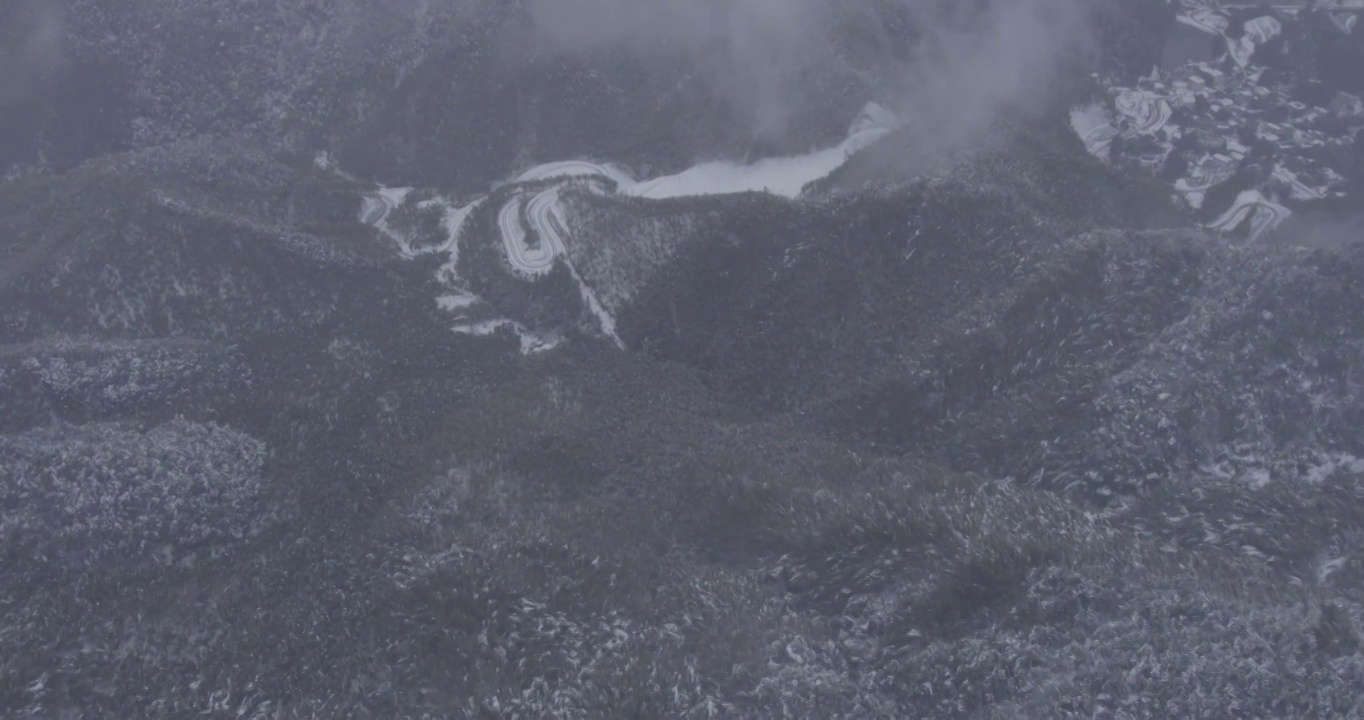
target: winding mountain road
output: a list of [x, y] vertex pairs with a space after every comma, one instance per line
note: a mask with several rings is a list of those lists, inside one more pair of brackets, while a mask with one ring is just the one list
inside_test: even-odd
[[619, 189], [634, 184], [635, 180], [625, 173], [608, 165], [577, 160], [550, 163], [531, 168], [513, 180], [514, 183], [524, 183], [541, 181], [551, 179], [561, 179], [591, 177], [604, 178], [615, 182]]
[[364, 224], [382, 228], [388, 216], [393, 210], [402, 205], [407, 196], [411, 192], [412, 188], [397, 188], [381, 187], [372, 194], [363, 197], [359, 220]]
[[[517, 194], [504, 204], [499, 213], [499, 232], [508, 261], [517, 271], [530, 275], [542, 275], [550, 271], [557, 257], [567, 256], [562, 220], [559, 216], [560, 190], [556, 187], [535, 194], [527, 201], [524, 194]], [[525, 222], [529, 223], [529, 230], [535, 234], [537, 245], [532, 247]]]
[[1240, 194], [1231, 207], [1207, 227], [1220, 232], [1232, 232], [1249, 218], [1251, 223], [1251, 230], [1246, 241], [1253, 243], [1259, 240], [1262, 235], [1275, 228], [1293, 214], [1290, 209], [1265, 198], [1259, 191], [1251, 190]]

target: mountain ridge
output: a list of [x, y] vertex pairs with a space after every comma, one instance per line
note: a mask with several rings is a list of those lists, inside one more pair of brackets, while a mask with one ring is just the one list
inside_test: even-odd
[[[569, 60], [529, 45], [538, 3], [299, 1], [204, 9], [174, 0], [146, 0], [115, 8], [78, 0], [64, 7], [68, 41], [56, 85], [0, 110], [0, 237], [0, 712], [13, 717], [218, 717], [679, 718], [1358, 717], [1364, 714], [1364, 252], [1347, 223], [1317, 225], [1304, 213], [1257, 239], [1209, 228], [1162, 177], [1092, 156], [1069, 111], [1103, 89], [1090, 71], [1129, 84], [1148, 76], [1183, 5], [1112, 1], [1090, 10], [1099, 56], [1065, 55], [1047, 93], [985, 105], [1000, 112], [935, 134], [932, 114], [903, 113], [868, 145], [841, 146], [857, 109], [894, 88], [859, 71], [916, 67], [918, 42], [948, 43], [981, 22], [964, 7], [941, 9], [887, 0], [851, 6], [814, 32], [842, 55], [816, 72], [786, 134], [762, 134], [702, 69], [661, 68], [671, 55], [592, 45]], [[628, 191], [634, 176], [669, 178], [714, 161], [734, 170], [831, 148], [854, 151], [814, 182], [655, 198]], [[667, 52], [697, 52], [666, 27]], [[81, 116], [79, 97], [105, 108], [105, 116]], [[660, 0], [641, 17], [682, 7]]]

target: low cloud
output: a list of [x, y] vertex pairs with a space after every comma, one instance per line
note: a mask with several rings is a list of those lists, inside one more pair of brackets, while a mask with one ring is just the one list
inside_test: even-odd
[[16, 4], [0, 12], [0, 108], [28, 102], [56, 72], [61, 58], [61, 25], [60, 16], [55, 4], [41, 0], [21, 0]]
[[1314, 249], [1348, 246], [1364, 242], [1364, 212], [1356, 212], [1351, 214], [1330, 216], [1324, 215], [1295, 215], [1275, 233], [1271, 235], [1275, 242]]
[[1093, 51], [1087, 6], [1073, 0], [995, 0], [985, 5], [984, 11], [960, 20], [951, 19], [922, 23], [926, 31], [913, 52], [912, 61], [894, 69], [889, 82], [888, 101], [900, 115], [918, 144], [941, 154], [979, 144], [1002, 115], [1027, 118], [1047, 110], [1055, 99], [1056, 82], [1069, 61]]
[[828, 0], [533, 0], [533, 13], [539, 35], [558, 51], [575, 52], [617, 48], [668, 58], [684, 58], [705, 73], [717, 95], [724, 98], [760, 132], [780, 131], [790, 110], [787, 100], [795, 94], [802, 71], [829, 60], [826, 38], [821, 37], [821, 20]]
[[[1026, 107], [1045, 94], [1063, 61], [1088, 44], [1088, 4], [1079, 0], [973, 0], [967, 3], [938, 0], [532, 0], [532, 11], [540, 39], [561, 53], [588, 52], [611, 47], [686, 59], [705, 72], [714, 89], [757, 134], [779, 134], [801, 107], [811, 72], [829, 71], [853, 78], [910, 123], [941, 135], [925, 141], [961, 143], [986, 128], [1005, 108]], [[886, 28], [898, 22], [897, 37], [889, 37]], [[840, 29], [862, 32], [851, 36], [839, 34]]]

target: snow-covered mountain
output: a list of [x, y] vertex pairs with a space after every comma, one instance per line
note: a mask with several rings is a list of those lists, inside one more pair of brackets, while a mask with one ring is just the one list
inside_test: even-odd
[[0, 7], [0, 165], [0, 717], [711, 718], [1360, 717], [1364, 707], [1364, 287], [1352, 75], [1335, 71], [1359, 49], [1349, 2], [1305, 6], [1161, 2], [677, 1], [287, 0], [212, 6], [173, 0], [71, 2]]

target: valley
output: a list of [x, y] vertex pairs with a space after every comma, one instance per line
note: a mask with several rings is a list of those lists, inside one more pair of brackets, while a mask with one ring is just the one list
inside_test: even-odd
[[[597, 297], [597, 293], [574, 267], [568, 249], [574, 243], [592, 243], [592, 237], [577, 237], [566, 221], [565, 193], [590, 193], [605, 197], [617, 196], [648, 201], [760, 192], [796, 199], [807, 186], [837, 170], [854, 155], [870, 147], [894, 129], [897, 121], [893, 113], [871, 102], [851, 122], [846, 139], [839, 145], [802, 156], [762, 159], [746, 165], [724, 162], [705, 162], [676, 175], [635, 182], [628, 173], [612, 165], [579, 160], [544, 163], [524, 171], [493, 189], [501, 204], [496, 215], [496, 240], [512, 276], [531, 284], [562, 265], [579, 289], [580, 300], [596, 321], [594, 332], [623, 348], [615, 329], [616, 322]], [[507, 327], [521, 336], [523, 352], [541, 352], [558, 344], [552, 340], [562, 329], [529, 329], [520, 319], [477, 314], [486, 307], [459, 274], [460, 243], [489, 241], [466, 227], [476, 212], [489, 200], [485, 195], [458, 207], [439, 196], [413, 202], [414, 211], [439, 210], [444, 237], [415, 251], [411, 237], [389, 226], [389, 215], [404, 206], [414, 189], [382, 187], [362, 197], [357, 220], [378, 230], [382, 236], [396, 244], [399, 255], [409, 259], [432, 253], [446, 257], [437, 279], [450, 294], [439, 295], [437, 304], [460, 319], [456, 332], [483, 336]]]
[[1364, 718], [1364, 142], [1364, 43], [1359, 0], [1254, 3], [1207, 0], [707, 0], [288, 0], [209, 4], [175, 0], [0, 2], [0, 138], [0, 718], [253, 720], [747, 720]]

